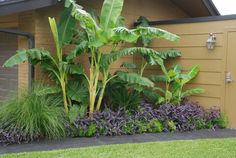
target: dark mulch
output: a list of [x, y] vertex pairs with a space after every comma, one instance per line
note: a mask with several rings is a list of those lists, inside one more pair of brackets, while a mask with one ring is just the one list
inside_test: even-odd
[[226, 129], [215, 130], [217, 131], [209, 130], [202, 130], [190, 132], [165, 133], [153, 134], [144, 134], [128, 136], [103, 137], [91, 138], [69, 138], [61, 140], [53, 141], [49, 141], [35, 142], [28, 144], [14, 145], [4, 146], [0, 146], [0, 154], [13, 153], [23, 152], [42, 151], [46, 151], [58, 149], [73, 148], [96, 146], [114, 144], [138, 143], [149, 142], [163, 141], [184, 140], [204, 139], [223, 138], [231, 138], [236, 137], [236, 130]]

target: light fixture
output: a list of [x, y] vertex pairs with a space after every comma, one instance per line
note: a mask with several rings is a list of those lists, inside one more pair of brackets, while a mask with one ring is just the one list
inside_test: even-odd
[[210, 32], [209, 38], [207, 40], [206, 45], [209, 50], [213, 50], [216, 44], [216, 38], [215, 34], [211, 33]]

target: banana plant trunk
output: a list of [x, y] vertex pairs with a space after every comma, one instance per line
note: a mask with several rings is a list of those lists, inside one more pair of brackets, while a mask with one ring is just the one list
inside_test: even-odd
[[99, 98], [97, 103], [96, 110], [97, 112], [100, 111], [101, 106], [103, 97], [104, 97], [104, 94], [107, 83], [107, 76], [104, 76], [102, 83], [102, 88], [100, 92]]
[[90, 96], [89, 111], [89, 115], [91, 119], [93, 116], [94, 111], [95, 107], [96, 98], [97, 94], [97, 87], [99, 79], [99, 67], [95, 67], [97, 68], [91, 68], [90, 71], [90, 86], [89, 91], [90, 95], [89, 98]]
[[66, 91], [66, 86], [65, 82], [62, 82], [61, 85], [63, 98], [64, 106], [66, 115], [68, 116], [69, 111], [68, 106], [67, 98]]

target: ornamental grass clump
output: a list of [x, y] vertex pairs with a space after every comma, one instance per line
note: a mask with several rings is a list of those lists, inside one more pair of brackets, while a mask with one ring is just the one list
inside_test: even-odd
[[[0, 139], [13, 139], [8, 143], [15, 143], [23, 141], [31, 141], [45, 138], [52, 139], [63, 137], [65, 136], [65, 116], [63, 112], [63, 108], [60, 107], [62, 103], [62, 99], [57, 97], [46, 95], [41, 94], [43, 87], [39, 86], [35, 86], [30, 93], [26, 92], [22, 92], [20, 95], [5, 103], [2, 106], [0, 114], [0, 123], [1, 121], [0, 129], [3, 131], [0, 131]], [[5, 140], [0, 140], [1, 142]]]

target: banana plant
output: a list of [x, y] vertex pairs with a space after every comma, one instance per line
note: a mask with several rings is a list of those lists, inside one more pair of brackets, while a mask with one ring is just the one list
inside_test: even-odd
[[195, 88], [188, 90], [184, 91], [183, 87], [197, 76], [200, 70], [199, 66], [198, 65], [194, 65], [186, 74], [177, 74], [175, 78], [175, 83], [176, 83], [173, 87], [175, 94], [177, 98], [177, 105], [178, 103], [179, 105], [183, 98], [190, 96], [194, 94], [199, 94], [204, 92], [204, 89], [200, 88]]
[[[172, 48], [173, 49], [165, 50], [167, 51], [162, 51], [160, 52], [159, 50], [159, 53], [162, 59], [166, 59], [171, 58], [181, 57], [181, 55], [182, 55], [180, 51]], [[149, 48], [147, 47], [149, 47], [151, 43], [153, 38], [149, 36], [141, 35], [139, 39], [143, 45], [143, 47]], [[149, 21], [146, 17], [140, 16], [137, 20], [138, 25], [135, 27], [150, 27], [149, 22]], [[147, 61], [143, 58], [142, 57], [142, 61], [141, 64], [139, 68], [139, 73], [142, 77], [144, 72], [144, 71], [148, 65]], [[165, 69], [164, 64], [162, 64], [160, 65], [162, 70], [164, 70]]]
[[[54, 18], [49, 18], [49, 22], [51, 30], [55, 44], [56, 51], [56, 55], [54, 55], [50, 52], [44, 49], [38, 49], [18, 50], [16, 54], [6, 61], [3, 66], [6, 67], [11, 67], [26, 61], [28, 61], [32, 64], [35, 65], [39, 64], [43, 69], [50, 73], [52, 78], [55, 79], [59, 86], [63, 97], [65, 113], [68, 115], [69, 108], [70, 104], [70, 98], [67, 92], [69, 87], [67, 87], [68, 81], [70, 74], [83, 74], [83, 69], [80, 65], [76, 65], [73, 61], [71, 57], [70, 60], [65, 60], [65, 53], [63, 53], [63, 48], [70, 43], [73, 35], [73, 29], [75, 28], [76, 22], [75, 18], [71, 14], [71, 8], [66, 8], [61, 17], [60, 22], [58, 26]], [[79, 45], [72, 50], [72, 53], [76, 52], [81, 50], [84, 45]]]
[[164, 66], [163, 71], [164, 75], [152, 75], [149, 77], [152, 81], [157, 83], [160, 82], [164, 83], [165, 85], [165, 89], [159, 88], [155, 88], [155, 89], [165, 95], [164, 96], [164, 97], [159, 96], [157, 103], [163, 103], [161, 102], [170, 103], [172, 101], [173, 97], [173, 92], [171, 91], [172, 85], [175, 80], [175, 78], [179, 75], [181, 71], [181, 67], [179, 65], [175, 65], [168, 71]]
[[168, 72], [165, 68], [164, 75], [154, 75], [150, 76], [150, 80], [151, 80], [154, 82], [161, 82], [165, 83], [165, 89], [157, 88], [156, 89], [163, 94], [164, 94], [164, 97], [159, 97], [158, 103], [164, 102], [166, 103], [170, 103], [174, 105], [179, 105], [183, 99], [190, 96], [195, 94], [199, 94], [204, 92], [204, 89], [200, 88], [195, 88], [187, 90], [184, 91], [184, 87], [187, 86], [185, 85], [195, 78], [198, 74], [200, 70], [199, 66], [197, 65], [195, 65], [185, 74], [182, 73], [182, 69], [180, 65], [174, 65]]
[[[92, 15], [84, 10], [82, 6], [76, 4], [75, 0], [65, 0], [65, 7], [72, 7], [72, 16], [79, 21], [81, 29], [86, 36], [87, 40], [87, 45], [88, 51], [90, 55], [89, 62], [90, 60], [90, 66], [89, 75], [86, 77], [88, 81], [89, 85], [89, 113], [91, 117], [94, 111], [94, 110], [98, 111], [100, 110], [103, 97], [106, 86], [109, 81], [117, 76], [122, 74], [124, 77], [124, 73], [113, 75], [109, 75], [110, 70], [111, 66], [115, 61], [124, 56], [129, 55], [140, 54], [146, 59], [149, 64], [153, 65], [158, 64], [162, 64], [163, 62], [160, 53], [150, 48], [137, 47], [127, 48], [123, 48], [119, 45], [125, 42], [130, 43], [136, 43], [138, 39], [142, 36], [146, 37], [150, 39], [157, 38], [161, 38], [172, 41], [176, 41], [180, 38], [175, 35], [164, 30], [152, 27], [140, 27], [133, 29], [129, 29], [121, 25], [120, 21], [120, 17], [123, 6], [124, 0], [104, 0], [99, 19], [95, 19]], [[137, 77], [132, 74], [125, 73], [126, 78]], [[102, 77], [102, 84], [98, 89], [99, 78]], [[107, 46], [111, 46], [110, 50], [103, 51], [103, 48]], [[70, 56], [76, 57], [81, 53], [75, 53]]]

